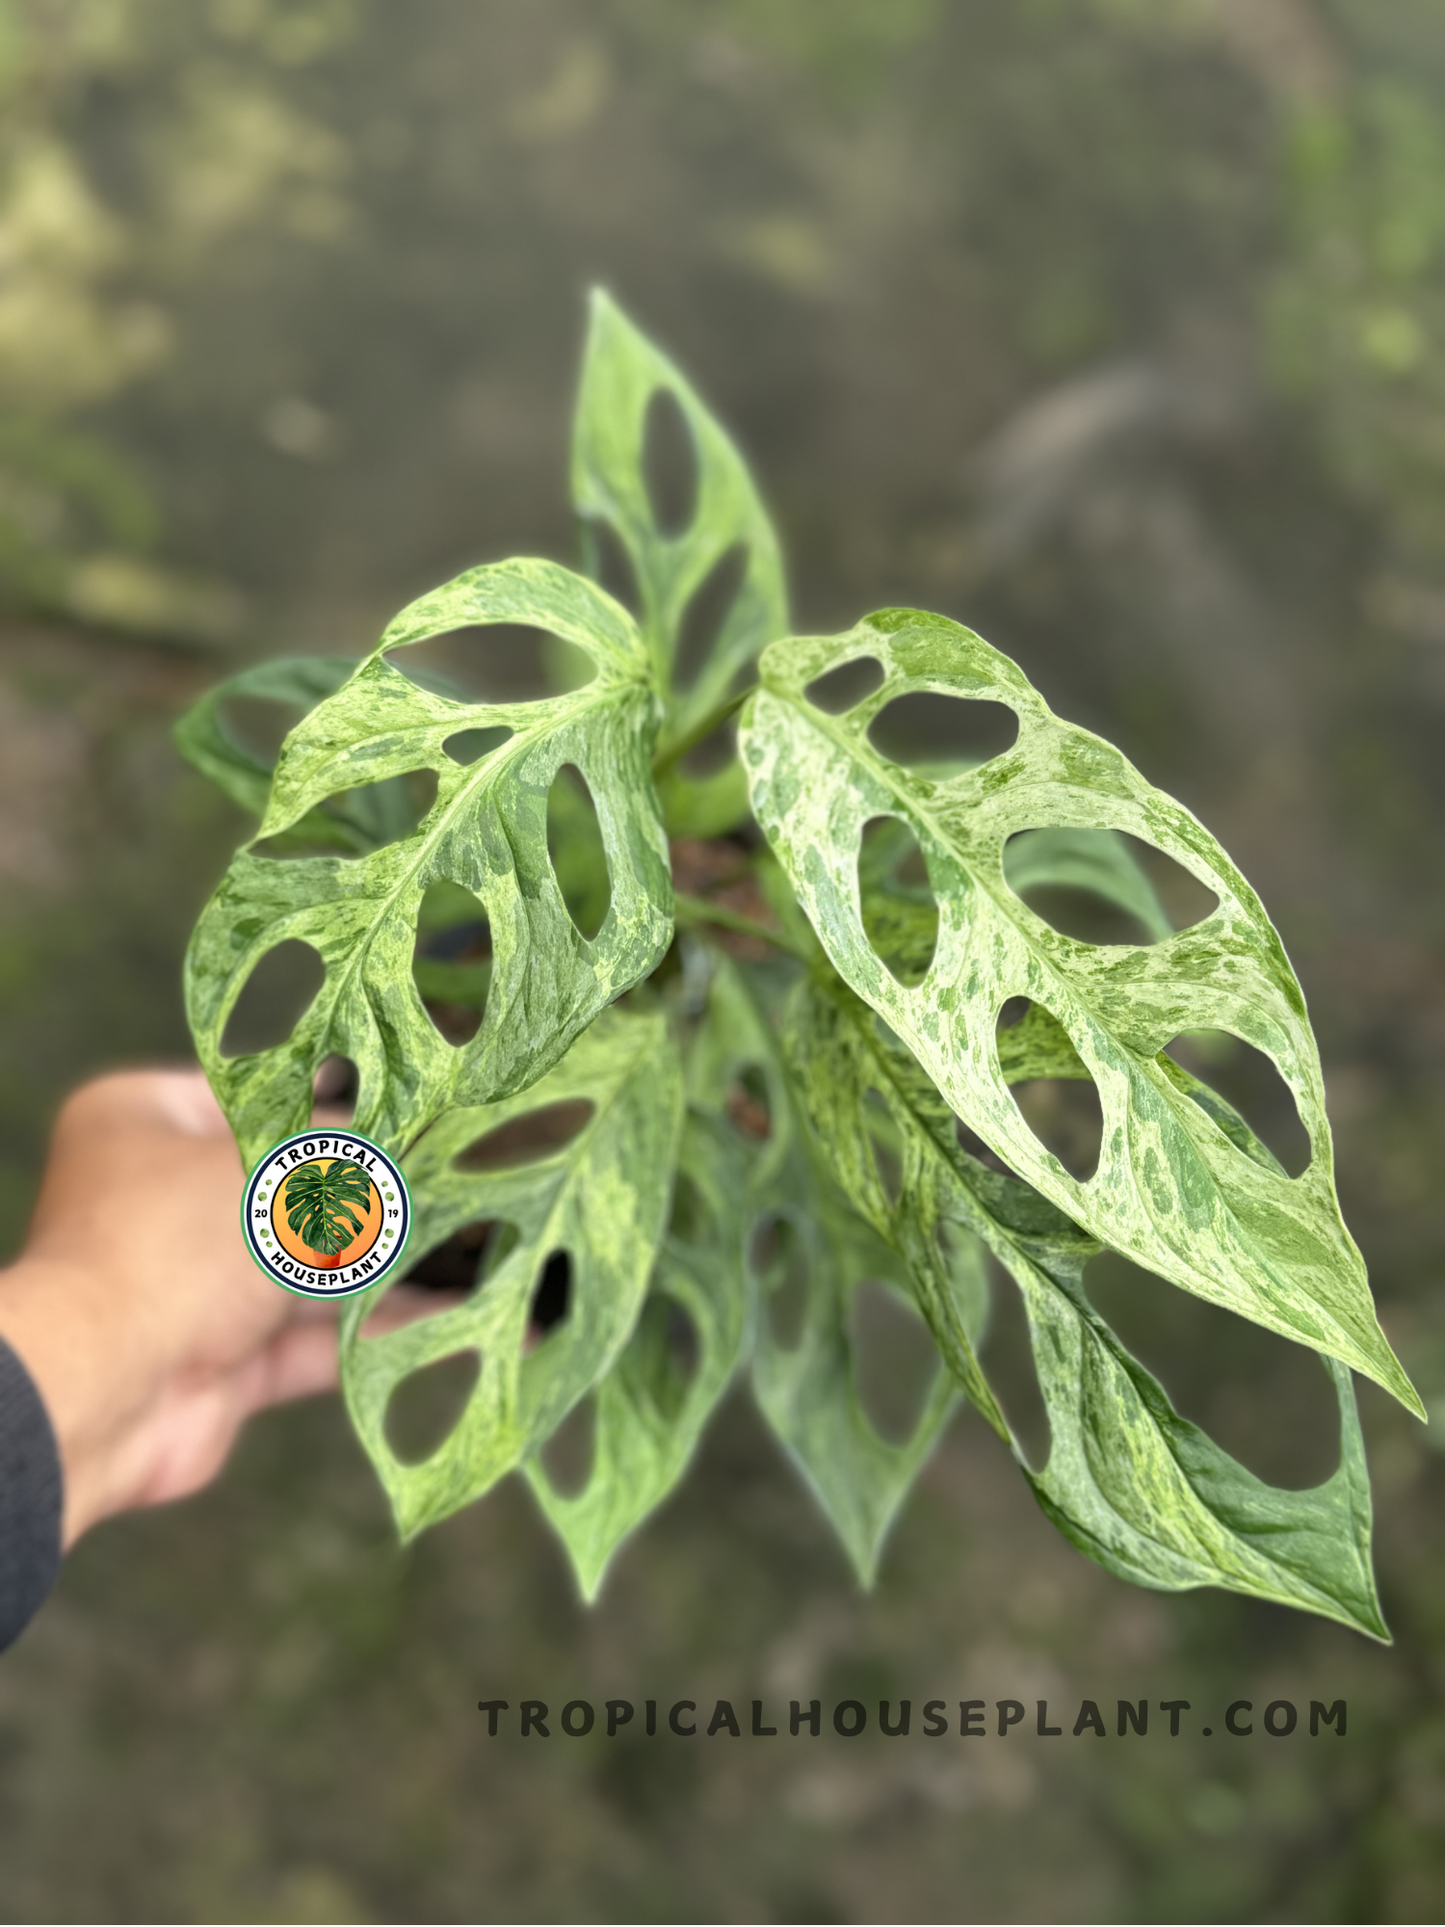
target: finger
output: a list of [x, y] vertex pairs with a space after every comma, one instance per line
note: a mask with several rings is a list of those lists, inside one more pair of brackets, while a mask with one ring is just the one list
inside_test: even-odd
[[66, 1101], [57, 1123], [57, 1135], [115, 1129], [118, 1124], [181, 1135], [228, 1139], [230, 1130], [203, 1074], [197, 1067], [180, 1068], [150, 1068], [112, 1073], [85, 1084]]

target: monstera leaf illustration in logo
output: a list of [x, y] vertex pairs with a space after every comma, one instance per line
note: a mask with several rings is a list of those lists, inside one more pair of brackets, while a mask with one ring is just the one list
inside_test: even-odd
[[318, 1162], [302, 1163], [287, 1179], [286, 1210], [290, 1228], [323, 1264], [335, 1264], [338, 1254], [363, 1231], [363, 1220], [352, 1207], [365, 1215], [371, 1204], [371, 1180], [361, 1166], [349, 1160], [338, 1159], [325, 1166]]

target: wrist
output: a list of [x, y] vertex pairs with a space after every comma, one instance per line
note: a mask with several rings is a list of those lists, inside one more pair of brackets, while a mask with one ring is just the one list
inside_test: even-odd
[[0, 1274], [0, 1334], [23, 1364], [41, 1397], [54, 1432], [63, 1478], [62, 1549], [68, 1549], [92, 1525], [135, 1502], [130, 1489], [137, 1475], [136, 1422], [151, 1392], [122, 1353], [124, 1333], [110, 1331], [105, 1280], [68, 1262], [24, 1256]]

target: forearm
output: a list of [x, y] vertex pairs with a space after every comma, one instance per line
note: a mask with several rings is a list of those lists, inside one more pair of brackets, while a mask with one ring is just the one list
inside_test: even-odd
[[12, 1348], [0, 1340], [0, 1651], [14, 1642], [49, 1593], [58, 1570], [62, 1548], [63, 1477], [56, 1440], [43, 1400], [24, 1364]]
[[156, 1395], [144, 1332], [129, 1326], [106, 1301], [106, 1278], [80, 1265], [27, 1255], [0, 1275], [0, 1338], [20, 1361], [44, 1408], [60, 1467], [63, 1487], [62, 1550], [67, 1550], [88, 1527], [127, 1504], [135, 1470], [129, 1443], [137, 1419]]

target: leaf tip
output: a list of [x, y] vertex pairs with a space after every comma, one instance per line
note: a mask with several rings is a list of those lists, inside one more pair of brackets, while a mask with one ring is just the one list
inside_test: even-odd
[[1430, 1421], [1427, 1407], [1392, 1349], [1386, 1343], [1384, 1350], [1386, 1363], [1384, 1371], [1374, 1375], [1382, 1388], [1390, 1392], [1411, 1415], [1428, 1425]]

